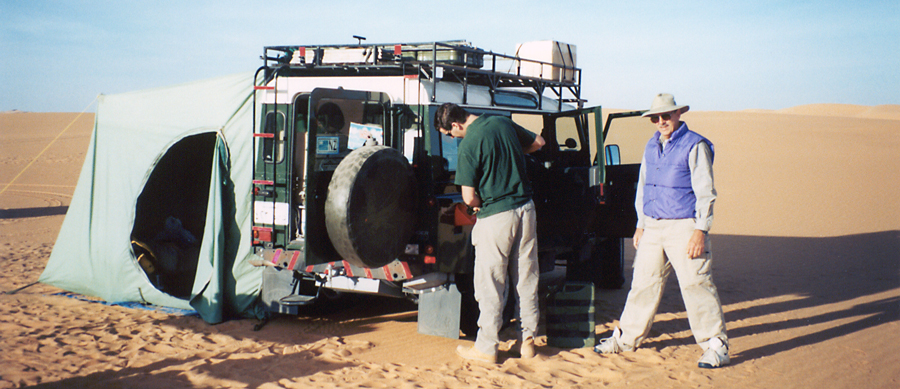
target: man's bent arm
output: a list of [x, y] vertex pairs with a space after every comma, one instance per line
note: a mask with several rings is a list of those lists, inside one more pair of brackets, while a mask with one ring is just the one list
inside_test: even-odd
[[544, 146], [546, 142], [545, 141], [540, 135], [536, 135], [534, 142], [531, 145], [524, 149], [524, 153], [527, 154], [531, 153], [538, 150]]
[[476, 191], [474, 187], [462, 185], [461, 190], [463, 201], [466, 205], [472, 208], [479, 208], [481, 205], [481, 200]]
[[693, 147], [689, 153], [689, 167], [691, 171], [691, 176], [692, 188], [696, 197], [695, 211], [696, 221], [696, 229], [704, 231], [710, 231], [713, 215], [713, 207], [717, 194], [713, 182], [712, 153], [707, 142], [700, 142]]

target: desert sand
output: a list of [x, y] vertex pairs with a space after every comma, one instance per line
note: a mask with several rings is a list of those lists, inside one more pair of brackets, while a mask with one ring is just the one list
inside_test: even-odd
[[[453, 353], [456, 345], [470, 345], [473, 339], [453, 340], [417, 334], [415, 306], [396, 300], [377, 300], [342, 311], [279, 317], [255, 332], [256, 320], [233, 320], [211, 326], [195, 316], [105, 305], [59, 295], [60, 290], [36, 282], [49, 257], [80, 172], [92, 129], [93, 114], [0, 112], [0, 288], [0, 387], [151, 388], [207, 387], [270, 388], [331, 388], [340, 387], [405, 388], [603, 387], [618, 388], [900, 388], [900, 204], [900, 105], [869, 107], [823, 104], [774, 111], [706, 112], [697, 106], [683, 117], [692, 129], [710, 138], [716, 144], [715, 179], [719, 195], [712, 232], [715, 280], [724, 306], [731, 343], [731, 365], [710, 371], [695, 366], [701, 351], [692, 338], [674, 277], [670, 279], [649, 340], [638, 351], [609, 356], [596, 355], [589, 349], [559, 349], [546, 346], [546, 336], [538, 337], [538, 358], [523, 361], [502, 351], [498, 366], [464, 362]], [[621, 290], [600, 290], [597, 295], [597, 335], [606, 337], [615, 326], [627, 293], [627, 287]], [[612, 134], [621, 143], [643, 145], [650, 133], [639, 130]], [[633, 257], [633, 248], [626, 253], [627, 266]]]

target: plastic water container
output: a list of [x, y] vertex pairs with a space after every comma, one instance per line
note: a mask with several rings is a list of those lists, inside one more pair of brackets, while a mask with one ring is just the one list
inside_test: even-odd
[[577, 75], [574, 69], [576, 65], [576, 49], [575, 45], [554, 41], [537, 41], [519, 44], [516, 48], [516, 57], [543, 62], [518, 61], [522, 75], [568, 83], [573, 83], [577, 81]]
[[547, 305], [546, 321], [547, 343], [550, 347], [571, 348], [594, 347], [595, 343], [595, 320], [594, 316], [595, 310], [594, 304], [595, 292], [593, 283], [585, 282], [567, 282], [562, 288], [551, 296]]

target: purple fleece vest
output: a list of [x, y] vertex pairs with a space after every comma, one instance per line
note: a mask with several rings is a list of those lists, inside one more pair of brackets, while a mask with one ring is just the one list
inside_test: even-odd
[[691, 186], [691, 175], [688, 157], [691, 149], [698, 143], [702, 141], [708, 144], [714, 158], [714, 150], [712, 142], [700, 135], [688, 129], [687, 124], [683, 123], [680, 127], [672, 133], [670, 140], [663, 152], [659, 139], [659, 132], [648, 142], [645, 149], [646, 169], [645, 184], [643, 194], [643, 213], [650, 217], [658, 219], [682, 219], [695, 217], [696, 197]]

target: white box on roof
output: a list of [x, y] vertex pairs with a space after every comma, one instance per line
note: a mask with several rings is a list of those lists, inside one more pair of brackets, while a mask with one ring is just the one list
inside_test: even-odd
[[576, 45], [549, 40], [547, 41], [536, 41], [519, 44], [516, 48], [516, 56], [520, 58], [545, 62], [554, 64], [544, 64], [528, 61], [519, 61], [521, 75], [563, 82], [575, 82], [577, 76], [575, 71], [576, 63]]

